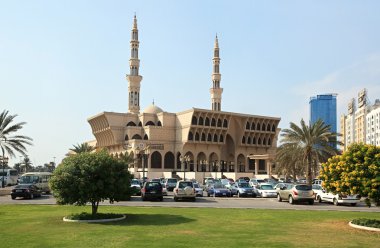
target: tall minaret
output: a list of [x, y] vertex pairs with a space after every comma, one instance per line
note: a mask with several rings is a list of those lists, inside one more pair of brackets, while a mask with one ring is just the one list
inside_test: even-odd
[[221, 111], [221, 104], [223, 88], [220, 88], [221, 75], [219, 69], [220, 60], [219, 55], [219, 51], [218, 38], [216, 34], [214, 49], [213, 66], [213, 70], [212, 79], [213, 85], [211, 89], [210, 88], [212, 106], [212, 110], [217, 111]]
[[139, 44], [138, 37], [137, 20], [135, 14], [134, 19], [133, 28], [132, 28], [130, 45], [131, 49], [131, 57], [129, 61], [130, 69], [130, 74], [126, 76], [128, 83], [129, 99], [128, 112], [134, 113], [138, 114], [140, 110], [140, 106], [139, 102], [140, 98], [140, 83], [143, 77], [139, 75], [139, 65], [140, 61], [138, 58], [138, 52]]

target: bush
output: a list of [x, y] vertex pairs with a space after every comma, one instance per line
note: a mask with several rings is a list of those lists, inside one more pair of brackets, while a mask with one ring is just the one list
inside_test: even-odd
[[353, 224], [363, 226], [375, 228], [380, 228], [380, 220], [373, 219], [369, 219], [361, 218], [360, 219], [356, 219], [352, 220], [352, 222]]

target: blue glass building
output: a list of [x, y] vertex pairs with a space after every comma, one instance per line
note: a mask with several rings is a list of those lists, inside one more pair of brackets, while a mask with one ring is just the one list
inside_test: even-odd
[[309, 102], [310, 108], [310, 124], [316, 123], [315, 122], [319, 119], [323, 119], [324, 123], [331, 126], [331, 131], [333, 132], [337, 132], [337, 105], [336, 98], [337, 94], [325, 94], [323, 95], [318, 95], [315, 97], [311, 97]]

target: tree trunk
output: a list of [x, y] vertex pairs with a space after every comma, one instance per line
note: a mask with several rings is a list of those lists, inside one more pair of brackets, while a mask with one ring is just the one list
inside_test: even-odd
[[307, 176], [306, 178], [307, 184], [311, 186], [312, 184], [312, 158], [311, 154], [308, 154], [307, 161], [308, 159], [307, 164]]
[[96, 215], [98, 208], [99, 202], [97, 201], [93, 201], [92, 204], [92, 215]]

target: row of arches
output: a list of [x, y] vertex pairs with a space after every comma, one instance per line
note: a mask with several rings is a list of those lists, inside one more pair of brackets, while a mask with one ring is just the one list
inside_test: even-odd
[[215, 127], [219, 127], [228, 128], [228, 123], [227, 119], [223, 119], [223, 120], [218, 118], [218, 119], [206, 117], [204, 118], [200, 116], [198, 119], [196, 116], [193, 116], [192, 119], [192, 125], [208, 126]]
[[[132, 139], [140, 140], [144, 139], [142, 140], [148, 140], [148, 137], [146, 133], [142, 139], [141, 135], [137, 134], [134, 134], [131, 139], [134, 140]], [[125, 134], [125, 141], [128, 141], [129, 139], [128, 133], [126, 136]]]
[[[144, 126], [162, 126], [162, 125], [161, 121], [157, 121], [157, 123], [155, 123], [152, 121], [147, 121]], [[137, 124], [139, 125], [136, 125], [136, 123], [132, 121], [128, 122], [126, 126], [128, 127], [129, 126], [140, 126], [141, 128], [142, 124], [141, 121]]]
[[264, 138], [259, 137], [259, 138], [248, 136], [249, 137], [243, 136], [242, 139], [242, 144], [251, 145], [259, 145], [270, 146], [272, 145], [272, 141], [270, 137], [268, 138], [264, 137]]
[[276, 128], [274, 124], [272, 124], [272, 126], [268, 123], [269, 124], [261, 123], [262, 124], [253, 122], [251, 123], [247, 121], [246, 126], [246, 130], [253, 130], [262, 131], [266, 131], [271, 132], [269, 131], [275, 132], [276, 130]]
[[224, 138], [223, 134], [221, 134], [218, 136], [217, 134], [211, 135], [213, 134], [209, 133], [206, 135], [204, 132], [200, 134], [197, 132], [196, 131], [195, 135], [190, 131], [188, 135], [188, 141], [200, 141], [215, 142], [219, 142], [223, 143], [224, 142]]

